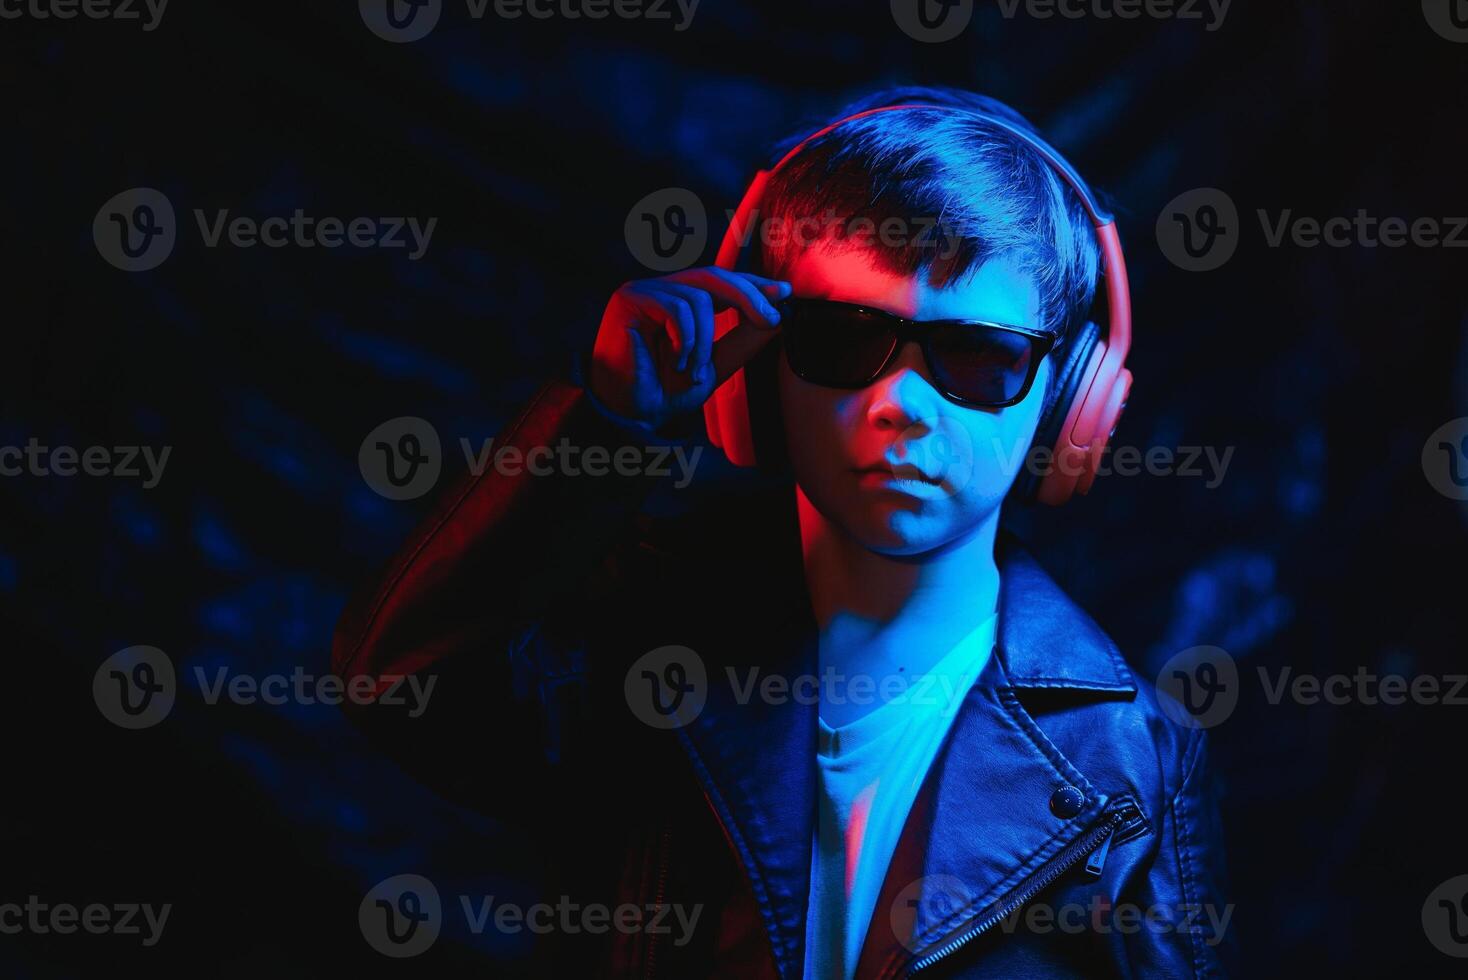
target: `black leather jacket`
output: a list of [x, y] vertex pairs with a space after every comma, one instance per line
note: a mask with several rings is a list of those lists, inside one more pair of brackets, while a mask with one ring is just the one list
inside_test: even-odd
[[[792, 494], [741, 492], [689, 512], [635, 517], [652, 481], [635, 477], [506, 476], [490, 468], [454, 488], [402, 549], [382, 578], [349, 606], [338, 629], [333, 666], [344, 677], [422, 672], [439, 675], [431, 708], [416, 719], [382, 704], [355, 713], [382, 747], [450, 797], [494, 815], [525, 849], [528, 876], [546, 897], [699, 911], [692, 933], [567, 930], [542, 937], [522, 967], [567, 975], [798, 977], [802, 969], [815, 805], [816, 706], [809, 698], [739, 701], [725, 677], [753, 666], [790, 677], [815, 675], [815, 630], [802, 573]], [[858, 977], [1219, 976], [1232, 943], [1231, 910], [1221, 897], [1220, 837], [1203, 733], [1171, 722], [1101, 629], [1009, 538], [997, 548], [1001, 593], [996, 652], [966, 699], [913, 807], [888, 872], [858, 965]], [[707, 703], [690, 723], [666, 731], [647, 726], [628, 709], [628, 669], [640, 655], [665, 644], [694, 649], [707, 670]], [[558, 382], [544, 387], [495, 445], [606, 445], [644, 442], [592, 409], [580, 388]]]

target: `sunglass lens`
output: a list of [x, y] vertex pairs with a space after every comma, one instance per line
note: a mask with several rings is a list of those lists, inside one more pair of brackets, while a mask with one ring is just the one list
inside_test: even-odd
[[931, 368], [940, 384], [950, 392], [968, 402], [978, 405], [1000, 405], [1014, 401], [1020, 394], [1029, 376], [1033, 354], [1033, 344], [1030, 337], [1016, 332], [983, 326], [951, 325], [936, 328], [930, 340]]
[[896, 338], [882, 317], [856, 308], [817, 303], [809, 304], [796, 302], [786, 305], [781, 327], [787, 359], [795, 375], [813, 383], [841, 387], [858, 386], [873, 380], [892, 351]]

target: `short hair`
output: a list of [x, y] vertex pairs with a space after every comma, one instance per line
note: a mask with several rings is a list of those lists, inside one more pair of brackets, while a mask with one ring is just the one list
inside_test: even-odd
[[[790, 228], [797, 222], [836, 217], [838, 232], [862, 220], [861, 245], [872, 248], [880, 268], [901, 275], [927, 274], [938, 288], [962, 278], [998, 254], [1013, 257], [1037, 283], [1043, 328], [1068, 338], [1085, 319], [1094, 298], [1101, 259], [1093, 224], [1079, 197], [1032, 146], [977, 116], [940, 109], [875, 114], [846, 124], [814, 141], [772, 177], [762, 199], [760, 222]], [[957, 89], [901, 85], [873, 92], [846, 106], [833, 120], [885, 105], [918, 104], [967, 108], [1002, 118], [1032, 133], [1037, 131], [1024, 117], [996, 99]], [[817, 244], [810, 236], [768, 235], [760, 237], [756, 259], [767, 275], [785, 278], [802, 248]], [[873, 235], [866, 229], [896, 218], [904, 229], [934, 228], [933, 234]], [[855, 239], [835, 240], [829, 233], [818, 240], [829, 248], [852, 247]], [[781, 157], [811, 130], [787, 138], [777, 149]]]

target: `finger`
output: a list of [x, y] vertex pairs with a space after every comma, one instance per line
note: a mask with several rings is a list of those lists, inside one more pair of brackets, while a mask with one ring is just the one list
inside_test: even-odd
[[668, 335], [673, 342], [673, 349], [677, 356], [676, 369], [681, 372], [687, 370], [690, 356], [696, 344], [697, 330], [695, 309], [689, 299], [663, 284], [649, 284], [649, 294], [655, 297], [660, 306], [667, 312]]
[[678, 356], [678, 371], [686, 370], [688, 354], [696, 342], [696, 330], [693, 310], [683, 298], [650, 281], [641, 285], [634, 291], [641, 301], [639, 308], [656, 321], [669, 337], [673, 350]]
[[777, 336], [779, 331], [758, 325], [754, 322], [740, 317], [735, 325], [713, 344], [712, 361], [715, 375], [714, 386], [722, 385], [727, 378], [751, 359], [767, 344]]
[[691, 368], [697, 370], [708, 362], [713, 340], [715, 324], [714, 300], [710, 293], [703, 289], [665, 279], [659, 282], [659, 287], [680, 297], [692, 308], [695, 333], [693, 348], [680, 364], [680, 370]]
[[642, 408], [641, 399], [654, 397], [660, 389], [656, 361], [641, 332], [635, 327], [627, 327], [633, 358], [633, 382], [634, 404]]
[[793, 293], [793, 286], [789, 281], [772, 279], [745, 272], [736, 272], [735, 275], [739, 275], [754, 283], [766, 296], [775, 301], [787, 298]]
[[773, 326], [779, 322], [780, 315], [758, 287], [743, 276], [718, 268], [697, 268], [683, 271], [664, 278], [677, 282], [687, 283], [706, 290], [726, 303], [736, 307], [748, 318]]

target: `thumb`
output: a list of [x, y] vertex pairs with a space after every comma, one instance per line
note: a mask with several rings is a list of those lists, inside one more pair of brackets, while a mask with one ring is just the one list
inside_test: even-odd
[[778, 335], [778, 330], [744, 318], [737, 309], [731, 308], [717, 314], [715, 318], [715, 342], [713, 346], [711, 358], [715, 371], [715, 387], [721, 386], [726, 379], [749, 361], [766, 345]]

